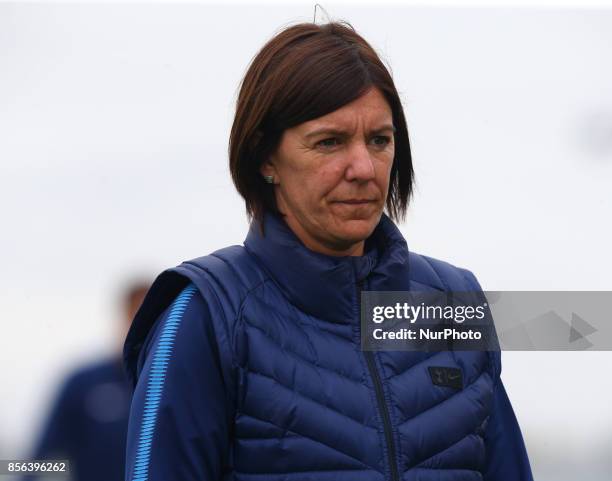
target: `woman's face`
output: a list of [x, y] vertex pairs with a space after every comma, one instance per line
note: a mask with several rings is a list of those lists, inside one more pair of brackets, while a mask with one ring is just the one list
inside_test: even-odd
[[262, 175], [274, 175], [276, 201], [280, 211], [286, 215], [287, 224], [308, 248], [329, 255], [362, 255], [364, 240], [372, 233], [381, 217], [387, 196], [391, 169], [394, 156], [394, 130], [391, 110], [382, 93], [373, 87], [366, 94], [333, 112], [284, 131], [279, 148], [261, 168]]

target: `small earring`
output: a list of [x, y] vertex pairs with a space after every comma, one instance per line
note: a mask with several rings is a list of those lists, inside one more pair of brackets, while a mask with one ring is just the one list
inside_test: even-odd
[[264, 175], [263, 177], [266, 183], [273, 184], [274, 182], [274, 176], [272, 175]]

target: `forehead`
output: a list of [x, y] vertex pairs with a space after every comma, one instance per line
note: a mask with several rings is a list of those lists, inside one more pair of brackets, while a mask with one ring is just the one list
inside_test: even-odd
[[355, 127], [360, 123], [376, 127], [380, 124], [387, 123], [391, 123], [392, 117], [392, 112], [390, 106], [381, 92], [377, 88], [372, 88], [365, 94], [351, 102], [332, 112], [320, 117], [303, 123], [298, 126], [301, 131], [307, 132], [316, 128], [326, 127], [343, 128], [350, 129]]

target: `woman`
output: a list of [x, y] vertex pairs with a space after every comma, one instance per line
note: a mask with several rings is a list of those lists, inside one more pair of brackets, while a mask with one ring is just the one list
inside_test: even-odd
[[[308, 23], [291, 26], [272, 38], [255, 57], [241, 85], [229, 148], [231, 174], [252, 221], [244, 245], [228, 247], [168, 270], [158, 277], [134, 320], [124, 348], [125, 365], [135, 386], [129, 424], [126, 480], [454, 480], [522, 481], [532, 479], [521, 433], [501, 381], [499, 352], [368, 352], [360, 350], [359, 291], [481, 290], [472, 272], [410, 251], [393, 221], [404, 217], [412, 189], [413, 174], [406, 122], [392, 78], [372, 48], [349, 24], [331, 23], [322, 26]], [[460, 368], [465, 384], [459, 389], [433, 382], [428, 370], [432, 365]]]

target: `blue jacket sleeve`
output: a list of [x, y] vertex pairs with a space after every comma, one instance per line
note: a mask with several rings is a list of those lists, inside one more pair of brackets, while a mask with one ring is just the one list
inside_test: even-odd
[[484, 481], [533, 481], [529, 460], [519, 425], [501, 379], [499, 378], [494, 389], [494, 394], [492, 412], [484, 434], [486, 449], [486, 466], [484, 476]]
[[139, 355], [138, 379], [134, 392], [129, 418], [126, 457], [126, 481], [206, 481], [220, 480], [228, 447], [228, 426], [224, 388], [210, 313], [206, 302], [193, 284], [189, 284], [160, 316], [151, 330]]

